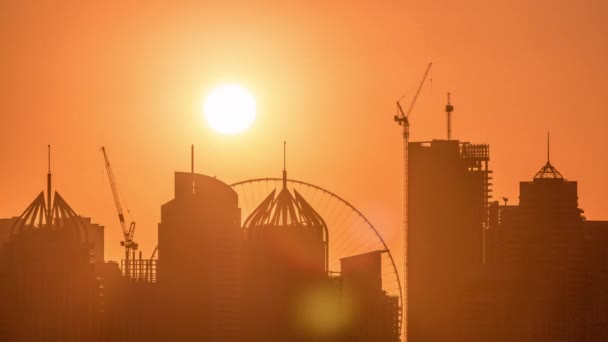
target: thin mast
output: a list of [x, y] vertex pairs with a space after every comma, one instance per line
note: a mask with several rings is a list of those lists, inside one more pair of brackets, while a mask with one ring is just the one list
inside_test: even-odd
[[547, 163], [550, 163], [550, 134], [551, 133], [547, 132]]
[[286, 141], [284, 141], [284, 161], [283, 178], [283, 188], [286, 188], [287, 179], [286, 162]]
[[52, 214], [51, 193], [52, 178], [51, 173], [51, 147], [49, 143], [48, 148], [48, 163], [47, 184], [47, 213], [46, 215], [47, 225], [51, 225]]

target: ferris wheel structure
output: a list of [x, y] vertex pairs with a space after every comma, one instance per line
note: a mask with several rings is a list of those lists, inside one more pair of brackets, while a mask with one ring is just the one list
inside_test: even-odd
[[[382, 251], [382, 259], [381, 272], [383, 289], [388, 295], [398, 297], [401, 311], [403, 308], [403, 295], [401, 283], [393, 255], [376, 227], [357, 209], [347, 201], [333, 192], [316, 185], [302, 181], [291, 179], [285, 179], [287, 187], [290, 192], [297, 191], [313, 208], [323, 219], [327, 225], [329, 241], [328, 262], [330, 274], [340, 274], [340, 259], [370, 252]], [[283, 178], [259, 178], [240, 181], [230, 185], [238, 194], [241, 215], [243, 223], [247, 218], [273, 190], [282, 188], [284, 182]], [[399, 315], [399, 324], [402, 328], [402, 315]]]

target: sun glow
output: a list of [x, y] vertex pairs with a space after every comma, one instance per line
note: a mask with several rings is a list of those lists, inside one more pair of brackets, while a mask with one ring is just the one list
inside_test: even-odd
[[223, 134], [233, 135], [244, 131], [252, 125], [256, 116], [256, 112], [255, 99], [248, 90], [238, 85], [232, 84], [215, 87], [208, 95], [204, 104], [204, 115], [209, 125], [215, 130]]

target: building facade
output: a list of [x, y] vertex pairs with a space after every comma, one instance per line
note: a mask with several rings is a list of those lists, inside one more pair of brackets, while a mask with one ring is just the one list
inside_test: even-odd
[[162, 331], [161, 335], [186, 341], [195, 340], [224, 341], [233, 341], [240, 340], [241, 310], [241, 247], [242, 237], [240, 221], [241, 215], [236, 192], [228, 185], [215, 178], [199, 174], [176, 172], [175, 177], [175, 197], [161, 207], [161, 221], [158, 227], [158, 286], [162, 297], [171, 299], [162, 304], [165, 316], [176, 324], [167, 327], [169, 331]]
[[408, 247], [407, 321], [408, 327], [408, 342], [470, 341], [471, 332], [476, 328], [471, 319], [474, 314], [472, 303], [476, 300], [471, 290], [475, 279], [479, 278], [483, 262], [483, 236], [487, 218], [488, 199], [490, 195], [489, 145], [477, 145], [451, 140], [434, 140], [430, 142], [413, 142], [409, 144], [408, 193], [409, 198]]
[[102, 337], [100, 321], [103, 310], [102, 285], [101, 278], [96, 271], [95, 238], [94, 234], [100, 232], [103, 236], [103, 226], [91, 226], [90, 222], [77, 215], [56, 191], [52, 205], [50, 193], [46, 202], [44, 194], [40, 193], [20, 217], [4, 221], [11, 223], [8, 238], [0, 250], [0, 296], [3, 304], [0, 308], [0, 313], [3, 323], [0, 329], [0, 340], [11, 341], [100, 341]]

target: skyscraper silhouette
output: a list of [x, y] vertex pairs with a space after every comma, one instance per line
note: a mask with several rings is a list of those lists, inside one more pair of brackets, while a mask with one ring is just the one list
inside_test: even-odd
[[310, 340], [309, 331], [303, 328], [298, 320], [298, 303], [310, 288], [325, 279], [327, 273], [328, 231], [324, 220], [296, 190], [293, 196], [286, 186], [286, 171], [284, 171], [283, 187], [275, 197], [276, 190], [272, 191], [253, 212], [244, 223], [246, 250], [246, 330], [251, 341], [286, 340]]
[[0, 340], [15, 341], [296, 341], [365, 341], [394, 342], [399, 339], [399, 298], [387, 294], [382, 285], [382, 256], [387, 249], [341, 258], [341, 270], [329, 270], [329, 228], [322, 217], [296, 189], [288, 189], [285, 171], [282, 187], [271, 192], [248, 217], [242, 227], [237, 193], [228, 185], [213, 177], [193, 173], [175, 172], [175, 197], [161, 207], [161, 221], [158, 226], [158, 260], [144, 259], [141, 252], [120, 263], [103, 261], [103, 227], [77, 214], [57, 192], [53, 202], [42, 192], [19, 217], [0, 219], [0, 298], [5, 305], [0, 306], [0, 318], [8, 324], [0, 325]]
[[408, 342], [470, 341], [472, 317], [471, 304], [474, 299], [470, 290], [474, 287], [472, 281], [481, 270], [483, 259], [483, 233], [487, 217], [486, 213], [490, 190], [488, 162], [489, 158], [489, 145], [476, 145], [455, 140], [434, 140], [430, 142], [413, 142], [409, 144], [409, 232], [408, 237], [409, 281], [407, 286], [408, 296]]
[[102, 296], [102, 279], [99, 275], [97, 268], [103, 264], [103, 255], [97, 256], [95, 252], [103, 249], [103, 228], [78, 215], [56, 191], [51, 203], [51, 176], [49, 171], [48, 179], [47, 202], [42, 191], [19, 217], [7, 220], [1, 229], [9, 233], [4, 235], [8, 238], [0, 249], [0, 300], [0, 317], [3, 323], [0, 329], [0, 340], [9, 341], [96, 341], [101, 338], [100, 321], [104, 303]]
[[341, 287], [343, 301], [350, 304], [344, 308], [352, 320], [346, 335], [346, 341], [398, 341], [401, 333], [397, 319], [400, 314], [399, 309], [398, 297], [388, 296], [383, 290], [381, 272], [382, 264], [381, 255], [387, 251], [373, 251], [366, 253], [352, 256], [341, 259]]
[[240, 210], [238, 206], [238, 196], [230, 186], [215, 178], [200, 174], [175, 172], [175, 198], [161, 206], [161, 221], [158, 228], [159, 244], [158, 284], [161, 297], [168, 299], [163, 305], [163, 318], [172, 321], [172, 325], [167, 325], [163, 336], [186, 341], [202, 340], [215, 341], [232, 341], [239, 340], [241, 315], [241, 245]]
[[532, 180], [520, 183], [519, 205], [505, 206], [500, 210], [499, 222], [492, 233], [498, 236], [495, 254], [498, 260], [490, 266], [499, 269], [502, 276], [500, 295], [504, 296], [504, 325], [508, 330], [503, 332], [503, 341], [581, 341], [585, 335], [586, 299], [585, 293], [589, 289], [587, 281], [587, 265], [591, 260], [586, 259], [586, 245], [583, 224], [582, 210], [578, 207], [577, 182], [565, 180], [561, 174], [548, 160]]

